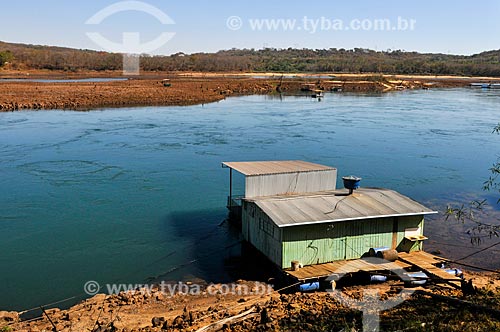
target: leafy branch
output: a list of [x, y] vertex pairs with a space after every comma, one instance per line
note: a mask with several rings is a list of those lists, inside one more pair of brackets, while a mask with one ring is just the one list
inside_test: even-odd
[[[483, 190], [487, 191], [491, 191], [494, 190], [499, 192], [500, 195], [500, 181], [499, 183], [498, 178], [500, 175], [500, 161], [499, 159], [490, 169], [491, 174], [488, 179], [488, 180], [483, 183]], [[500, 204], [500, 198], [497, 200], [497, 204]]]
[[[467, 222], [471, 222], [475, 225], [466, 231], [469, 234], [471, 238], [471, 243], [479, 245], [481, 243], [481, 239], [487, 237], [499, 237], [500, 229], [500, 224], [489, 224], [484, 222], [484, 221], [488, 215], [484, 208], [487, 204], [487, 199], [481, 201], [475, 200], [471, 202], [467, 205], [463, 204], [458, 208], [450, 205], [447, 206], [445, 213], [445, 221], [449, 220], [450, 217], [464, 224]], [[489, 170], [490, 174], [489, 178], [483, 183], [483, 191], [498, 191], [500, 197], [500, 157], [497, 160]], [[500, 122], [494, 128], [492, 133], [500, 134]], [[500, 205], [500, 198], [499, 198], [496, 203]]]
[[[500, 172], [500, 158], [497, 159], [497, 160], [490, 169], [489, 168], [491, 174], [490, 175], [488, 179], [488, 180], [483, 183], [483, 190], [487, 191], [491, 191], [493, 190], [498, 191], [499, 195], [500, 193], [500, 184], [498, 180], [499, 180]], [[498, 123], [494, 128], [492, 133], [500, 134], [500, 123]], [[497, 201], [497, 204], [500, 204], [500, 197]]]
[[471, 222], [475, 225], [468, 229], [466, 233], [470, 236], [472, 244], [477, 245], [481, 243], [483, 238], [487, 238], [500, 237], [500, 224], [490, 224], [484, 222], [488, 214], [485, 208], [488, 204], [486, 199], [481, 201], [475, 200], [471, 202], [467, 205], [463, 204], [459, 207], [455, 207], [448, 205], [445, 211], [445, 220], [447, 221], [451, 218], [464, 224], [470, 222]]

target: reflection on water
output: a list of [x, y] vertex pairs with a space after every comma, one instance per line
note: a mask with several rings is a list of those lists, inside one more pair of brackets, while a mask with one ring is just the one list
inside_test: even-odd
[[[491, 195], [486, 195], [483, 193], [460, 192], [449, 195], [449, 197], [438, 197], [430, 199], [426, 202], [428, 206], [441, 212], [438, 216], [427, 216], [425, 229], [426, 233], [431, 235], [425, 246], [426, 251], [436, 251], [445, 257], [454, 260], [460, 260], [460, 262], [490, 269], [499, 269], [499, 264], [498, 259], [500, 252], [500, 246], [491, 248], [479, 253], [479, 251], [488, 247], [497, 242], [498, 238], [493, 234], [489, 234], [489, 231], [481, 228], [479, 223], [487, 225], [500, 225], [500, 211], [496, 201], [498, 197]], [[457, 220], [454, 215], [446, 218], [445, 211], [447, 204], [454, 208], [459, 208], [464, 204], [464, 211], [468, 212], [471, 202], [477, 201], [481, 201], [486, 198], [490, 201], [479, 209], [473, 209], [473, 217], [476, 222], [472, 221], [469, 217], [462, 220]], [[480, 238], [480, 242], [473, 244], [469, 233]]]
[[[471, 197], [487, 197], [493, 205], [497, 199], [481, 191], [481, 186], [496, 155], [499, 137], [490, 133], [499, 120], [500, 90], [451, 89], [447, 90], [408, 91], [381, 95], [327, 94], [321, 103], [304, 97], [271, 98], [264, 96], [240, 97], [202, 106], [128, 108], [86, 112], [50, 111], [0, 113], [0, 130], [1, 205], [0, 214], [0, 264], [7, 272], [0, 276], [3, 289], [0, 305], [1, 309], [21, 309], [59, 300], [82, 292], [82, 285], [87, 281], [135, 283], [153, 279], [202, 278], [210, 282], [230, 278], [224, 264], [236, 254], [236, 248], [224, 249], [240, 239], [225, 222], [228, 175], [220, 161], [290, 159], [302, 159], [334, 166], [339, 169], [339, 176], [353, 174], [363, 177], [362, 185], [392, 188], [442, 211], [448, 201], [466, 201]], [[472, 252], [461, 225], [434, 219], [426, 222], [426, 232], [430, 239], [426, 247], [454, 256], [459, 251], [450, 245], [461, 245], [464, 253]], [[498, 263], [475, 256], [473, 261], [492, 266]]]

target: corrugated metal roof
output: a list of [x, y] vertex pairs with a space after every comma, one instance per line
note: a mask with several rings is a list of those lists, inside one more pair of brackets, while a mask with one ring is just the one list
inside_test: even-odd
[[236, 162], [223, 162], [222, 165], [233, 169], [246, 176], [288, 173], [306, 172], [315, 171], [334, 170], [335, 168], [318, 164], [297, 160], [291, 160], [287, 161], [258, 161]]
[[284, 227], [310, 224], [385, 217], [420, 215], [438, 213], [429, 209], [417, 202], [392, 190], [377, 188], [360, 188], [351, 195], [347, 195], [347, 190], [342, 190], [304, 195], [288, 196], [278, 196], [248, 200], [253, 202], [269, 216], [278, 227]]

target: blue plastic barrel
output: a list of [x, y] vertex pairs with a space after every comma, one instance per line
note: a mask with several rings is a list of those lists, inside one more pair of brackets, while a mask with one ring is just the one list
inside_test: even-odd
[[384, 246], [383, 247], [371, 248], [369, 250], [369, 255], [372, 257], [376, 257], [378, 252], [379, 252], [391, 249], [389, 248], [391, 247]]
[[357, 189], [359, 188], [360, 184], [361, 178], [354, 176], [350, 175], [352, 176], [348, 176], [342, 177], [343, 180], [344, 188], [352, 190]]
[[429, 278], [425, 273], [421, 272], [416, 272], [412, 273], [407, 273], [407, 275], [411, 278], [417, 278], [408, 282], [412, 285], [422, 285], [426, 283], [428, 278]]
[[370, 280], [372, 283], [383, 282], [387, 281], [387, 276], [379, 275], [371, 275], [370, 278]]
[[312, 282], [310, 283], [306, 283], [302, 284], [299, 286], [299, 290], [302, 292], [306, 292], [318, 290], [320, 287], [320, 283], [318, 282]]
[[451, 268], [449, 269], [445, 269], [445, 273], [446, 272], [451, 275], [456, 276], [462, 276], [463, 274], [462, 270], [461, 270], [457, 268]]

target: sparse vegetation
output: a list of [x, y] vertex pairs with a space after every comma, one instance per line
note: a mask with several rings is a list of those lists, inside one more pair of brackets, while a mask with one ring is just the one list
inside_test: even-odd
[[5, 66], [3, 65], [13, 60], [14, 58], [13, 54], [8, 50], [6, 51], [1, 51], [0, 54], [0, 67]]
[[381, 74], [377, 74], [379, 75], [370, 75], [365, 78], [368, 81], [384, 83], [387, 83], [388, 81], [388, 79], [384, 76]]
[[[284, 49], [266, 48], [261, 50], [249, 49], [237, 49], [225, 50], [214, 53], [199, 53], [191, 54], [177, 53], [170, 56], [141, 55], [141, 68], [146, 71], [191, 71], [214, 72], [267, 72], [320, 72], [410, 74], [488, 76], [500, 76], [500, 50], [485, 52], [469, 56], [438, 54], [425, 54], [395, 50], [379, 51], [357, 48], [349, 50], [332, 48], [328, 49]], [[120, 70], [122, 66], [122, 56], [118, 54], [88, 50], [79, 50], [67, 48], [5, 43], [0, 41], [0, 51], [10, 50], [15, 58], [15, 65], [35, 69], [47, 69], [72, 71], [81, 70]]]

